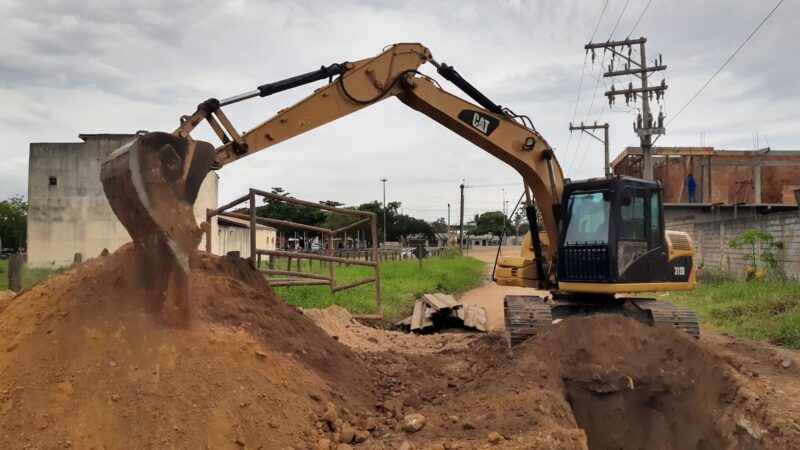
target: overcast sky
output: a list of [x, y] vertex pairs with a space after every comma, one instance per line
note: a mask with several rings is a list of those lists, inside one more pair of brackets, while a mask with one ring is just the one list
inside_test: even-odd
[[[0, 0], [0, 156], [0, 199], [26, 192], [29, 142], [74, 142], [79, 133], [125, 133], [140, 130], [174, 130], [179, 116], [193, 112], [197, 104], [208, 97], [222, 98], [253, 89], [258, 85], [312, 70], [321, 65], [376, 56], [385, 45], [397, 42], [422, 42], [438, 61], [454, 65], [461, 74], [499, 104], [528, 115], [555, 150], [568, 176], [576, 179], [602, 175], [603, 145], [567, 131], [570, 120], [610, 122], [612, 158], [624, 147], [639, 144], [631, 128], [635, 116], [620, 97], [617, 108], [610, 110], [603, 94], [611, 80], [599, 81], [601, 52], [594, 66], [584, 53], [606, 0], [476, 1], [339, 1], [153, 0], [78, 1]], [[501, 207], [503, 187], [512, 206], [522, 191], [519, 176], [508, 167], [456, 135], [392, 98], [220, 170], [220, 201], [243, 194], [247, 188], [281, 186], [300, 199], [340, 201], [352, 205], [381, 198], [381, 178], [387, 178], [387, 201], [401, 201], [406, 213], [429, 219], [447, 216], [447, 203], [452, 203], [452, 223], [456, 223], [460, 180], [479, 187], [467, 190], [467, 215]], [[788, 0], [718, 77], [669, 127], [657, 145], [687, 146], [704, 144], [727, 149], [753, 149], [753, 132], [759, 132], [761, 146], [798, 150], [799, 49], [800, 1]], [[654, 0], [631, 35], [648, 37], [648, 58], [661, 54], [668, 69], [652, 78], [659, 83], [663, 73], [669, 86], [663, 108], [668, 120], [720, 66], [769, 11], [778, 0]], [[239, 130], [246, 130], [311, 92], [308, 87], [225, 108]], [[649, 0], [609, 0], [594, 41], [628, 37]], [[584, 60], [588, 65], [575, 113]], [[615, 86], [628, 85], [628, 78], [618, 78]], [[443, 80], [444, 88], [458, 94], [457, 89]], [[204, 127], [195, 137], [210, 138]], [[429, 66], [422, 71], [435, 75]]]

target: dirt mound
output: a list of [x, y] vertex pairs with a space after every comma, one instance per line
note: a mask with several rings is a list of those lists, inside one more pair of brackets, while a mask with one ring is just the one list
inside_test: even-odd
[[511, 351], [499, 336], [488, 336], [473, 342], [468, 351], [445, 351], [432, 354], [400, 354], [389, 352], [369, 354], [366, 361], [379, 370], [380, 403], [376, 405], [385, 429], [399, 431], [406, 415], [416, 413], [426, 416], [426, 425], [418, 433], [389, 436], [382, 440], [398, 445], [405, 439], [421, 448], [447, 444], [452, 447], [479, 448], [490, 443], [498, 448], [595, 449], [627, 449], [800, 448], [800, 430], [785, 411], [776, 411], [752, 378], [672, 327], [648, 327], [625, 317], [601, 315], [565, 320]]
[[732, 448], [795, 448], [800, 442], [800, 436], [785, 419], [774, 416], [749, 379], [721, 358], [699, 346], [695, 340], [669, 326], [647, 327], [624, 317], [599, 315], [590, 318], [568, 320], [520, 347], [516, 363], [524, 366], [540, 364], [542, 360], [552, 361], [552, 369], [562, 381], [564, 391], [578, 425], [586, 431], [590, 449], [638, 448], [661, 449], [683, 448], [690, 449]]
[[231, 448], [250, 446], [307, 448], [319, 439], [315, 423], [329, 401], [342, 412], [343, 421], [356, 420], [355, 414], [374, 403], [369, 371], [352, 351], [338, 343], [296, 310], [277, 299], [261, 277], [241, 260], [195, 255], [192, 259], [190, 322], [186, 328], [166, 327], [159, 305], [152, 304], [127, 271], [131, 248], [125, 248], [107, 257], [93, 260], [31, 288], [11, 300], [0, 315], [0, 447], [5, 448], [131, 448]]
[[4, 291], [0, 291], [0, 313], [5, 308], [7, 304], [9, 304], [16, 294], [12, 291], [8, 290]]

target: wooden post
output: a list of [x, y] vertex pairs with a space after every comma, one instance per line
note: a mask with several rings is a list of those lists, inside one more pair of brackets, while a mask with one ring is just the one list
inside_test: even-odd
[[256, 264], [256, 208], [255, 193], [253, 189], [250, 189], [249, 193], [250, 225], [250, 253], [249, 257], [251, 265], [255, 268], [258, 268]]
[[375, 270], [374, 268], [375, 279], [374, 284], [375, 288], [376, 314], [380, 316], [382, 313], [381, 286], [380, 263], [380, 259], [378, 255], [376, 215], [372, 214], [371, 221], [371, 237], [373, 244], [373, 258], [375, 262]]
[[301, 258], [298, 256], [296, 259], [296, 268], [298, 272], [301, 270]]
[[[334, 294], [335, 283], [334, 276], [334, 264], [331, 260], [328, 263], [328, 273], [330, 280], [330, 285], [331, 293]], [[333, 234], [329, 232], [328, 236], [327, 255], [332, 256], [334, 255], [333, 242]]]
[[8, 286], [11, 291], [15, 292], [19, 292], [22, 288], [21, 278], [22, 266], [22, 258], [20, 254], [13, 254], [9, 256], [8, 265]]
[[290, 255], [287, 260], [287, 266], [286, 270], [289, 271], [291, 270], [292, 258]]

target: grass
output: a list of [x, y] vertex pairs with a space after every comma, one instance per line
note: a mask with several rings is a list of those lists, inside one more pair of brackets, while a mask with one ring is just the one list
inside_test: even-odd
[[[397, 321], [410, 314], [415, 300], [424, 294], [439, 291], [452, 294], [459, 293], [479, 285], [484, 272], [485, 264], [473, 258], [458, 256], [425, 259], [421, 270], [417, 260], [386, 261], [381, 263], [381, 287], [383, 316], [386, 321]], [[324, 308], [333, 304], [340, 306], [355, 314], [375, 314], [375, 292], [373, 284], [367, 284], [332, 294], [327, 286], [310, 286], [280, 287], [275, 289], [276, 293], [288, 303], [303, 308]], [[369, 266], [335, 266], [336, 283], [340, 285], [373, 276], [373, 270]], [[306, 260], [301, 267], [304, 272], [323, 273], [327, 276], [327, 266], [320, 268], [316, 261], [310, 271]], [[286, 260], [276, 262], [276, 269], [286, 270]], [[296, 264], [292, 263], [292, 270], [296, 270]]]
[[[26, 266], [23, 266], [22, 277], [22, 287], [25, 288], [35, 285], [35, 284], [48, 278], [54, 273], [55, 270], [43, 268], [30, 268]], [[0, 260], [0, 291], [8, 290], [8, 260]]]
[[795, 349], [800, 349], [800, 283], [790, 280], [744, 281], [717, 274], [704, 281], [700, 281], [696, 290], [668, 294], [669, 301], [681, 307], [689, 308], [696, 311], [702, 324], [718, 331], [754, 340], [767, 342]]

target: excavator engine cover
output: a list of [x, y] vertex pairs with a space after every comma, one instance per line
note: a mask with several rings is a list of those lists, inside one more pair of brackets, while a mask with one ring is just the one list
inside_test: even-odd
[[[193, 206], [201, 185], [213, 162], [215, 152], [212, 144], [182, 138], [168, 133], [153, 132], [140, 135], [131, 143], [114, 151], [102, 162], [101, 175], [104, 191], [114, 212], [133, 239], [145, 287], [154, 292], [163, 303], [167, 299], [170, 290], [186, 291], [179, 285], [184, 283], [189, 273], [189, 253], [198, 247], [202, 234], [193, 214]], [[164, 308], [169, 309], [170, 305], [165, 303]], [[171, 305], [177, 308], [186, 305]]]

